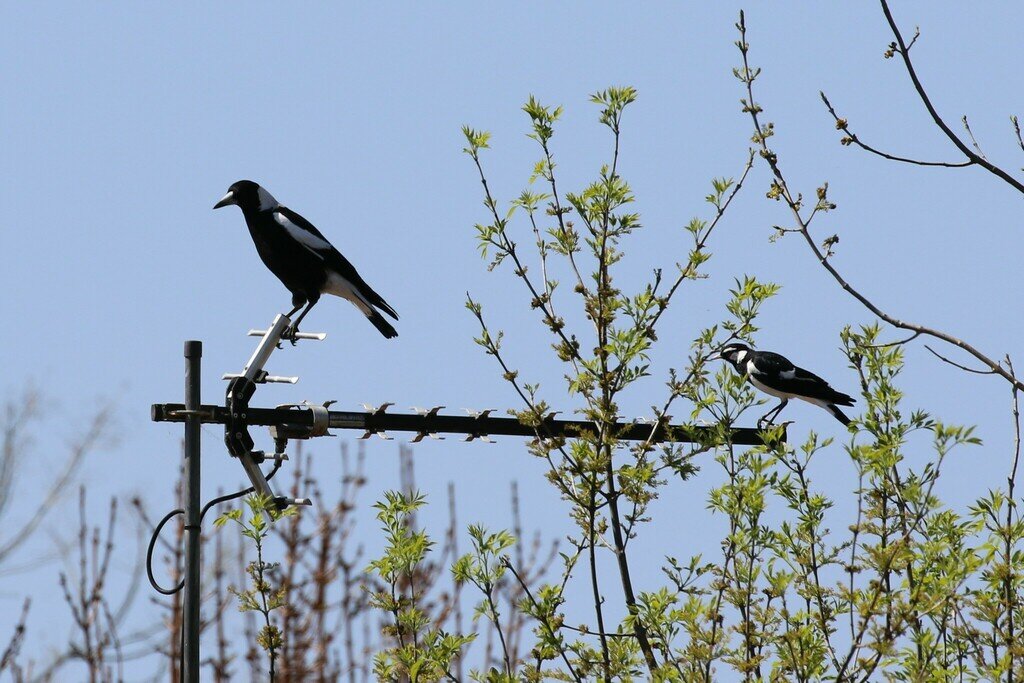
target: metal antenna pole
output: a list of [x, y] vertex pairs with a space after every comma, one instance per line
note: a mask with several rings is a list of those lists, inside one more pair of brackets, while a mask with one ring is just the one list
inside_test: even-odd
[[200, 574], [200, 437], [201, 417], [199, 413], [201, 407], [200, 392], [202, 341], [185, 341], [184, 354], [186, 360], [185, 373], [185, 502], [185, 567], [183, 609], [183, 683], [200, 683], [200, 601], [201, 597]]

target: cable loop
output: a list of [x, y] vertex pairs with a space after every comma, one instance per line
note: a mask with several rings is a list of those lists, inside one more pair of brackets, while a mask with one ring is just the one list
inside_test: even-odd
[[[148, 546], [146, 558], [146, 568], [148, 580], [155, 591], [163, 595], [173, 595], [181, 591], [184, 586], [184, 578], [173, 588], [168, 589], [161, 586], [155, 578], [153, 570], [153, 555], [156, 543], [164, 526], [177, 515], [184, 514], [184, 509], [178, 508], [165, 515], [155, 527]], [[206, 514], [212, 507], [244, 496], [254, 492], [253, 486], [234, 493], [214, 498], [204, 505], [200, 514], [200, 526]], [[273, 478], [280, 468], [282, 463], [279, 459], [266, 477], [268, 481]]]

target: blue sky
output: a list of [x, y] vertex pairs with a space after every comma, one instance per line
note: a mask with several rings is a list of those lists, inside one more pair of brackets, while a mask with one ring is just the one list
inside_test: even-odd
[[[0, 121], [3, 137], [0, 238], [6, 331], [0, 340], [3, 398], [13, 400], [27, 384], [42, 389], [48, 410], [16, 490], [24, 511], [97, 404], [113, 403], [118, 439], [89, 460], [82, 475], [97, 520], [109, 495], [143, 493], [154, 513], [170, 507], [181, 428], [149, 423], [149, 404], [182, 396], [182, 340], [204, 340], [204, 399], [222, 397], [221, 373], [239, 370], [254, 343], [243, 334], [290, 307], [286, 291], [259, 263], [239, 212], [209, 210], [233, 180], [252, 177], [320, 228], [400, 314], [399, 339], [386, 343], [345, 301], [323, 301], [304, 326], [330, 333], [327, 342], [279, 352], [269, 370], [303, 377], [299, 385], [261, 388], [256, 403], [335, 399], [348, 410], [364, 402], [475, 408], [519, 407], [491, 360], [472, 343], [476, 323], [463, 307], [466, 290], [484, 303], [489, 320], [509, 331], [506, 349], [523, 376], [542, 383], [556, 407], [571, 410], [547, 338], [518, 283], [504, 270], [489, 274], [476, 253], [473, 224], [486, 219], [473, 164], [462, 153], [461, 124], [491, 130], [493, 148], [483, 158], [494, 191], [506, 201], [520, 192], [538, 155], [519, 107], [530, 94], [566, 109], [554, 141], [564, 189], [579, 189], [607, 156], [610, 142], [586, 96], [608, 85], [634, 85], [640, 98], [625, 114], [620, 172], [633, 184], [645, 229], [630, 242], [619, 282], [637, 287], [651, 271], [685, 257], [687, 220], [708, 213], [703, 201], [711, 177], [740, 173], [751, 126], [739, 109], [734, 25], [740, 4], [620, 3], [415, 4], [94, 4], [6, 4], [0, 10], [3, 25]], [[841, 235], [835, 264], [887, 311], [964, 336], [995, 357], [1022, 348], [1024, 328], [1015, 310], [1021, 222], [1018, 193], [980, 170], [938, 170], [899, 166], [842, 146], [817, 94], [823, 89], [863, 139], [901, 154], [956, 161], [952, 147], [930, 123], [898, 61], [881, 59], [891, 36], [878, 7], [870, 3], [757, 4], [746, 9], [752, 61], [763, 69], [758, 98], [778, 130], [774, 143], [789, 181], [808, 195], [826, 179], [839, 209], [820, 230]], [[857, 386], [838, 348], [842, 325], [871, 321], [866, 311], [842, 293], [795, 238], [769, 245], [771, 226], [788, 220], [782, 206], [764, 198], [769, 176], [760, 165], [712, 241], [711, 278], [686, 289], [664, 320], [652, 376], [622, 404], [624, 413], [643, 416], [662, 400], [667, 369], [680, 364], [694, 332], [716, 320], [733, 277], [749, 274], [782, 284], [782, 294], [765, 308], [758, 345], [784, 353], [848, 391]], [[938, 109], [954, 124], [965, 112], [990, 159], [1014, 170], [1022, 164], [1008, 117], [1018, 110], [1020, 6], [910, 3], [894, 8], [905, 33], [922, 28], [913, 57]], [[1009, 392], [1003, 382], [956, 373], [916, 346], [908, 350], [907, 402], [953, 421], [978, 425], [987, 446], [953, 459], [941, 493], [964, 502], [1005, 481], [1010, 446]], [[550, 523], [564, 508], [520, 443], [507, 438], [497, 445], [426, 442], [416, 447], [421, 487], [439, 503], [449, 480], [457, 482], [461, 519], [507, 526], [507, 507], [492, 505], [493, 492], [520, 480], [526, 529]], [[715, 545], [717, 527], [703, 507], [710, 479], [672, 484], [653, 510], [681, 543], [671, 553]], [[12, 606], [26, 593], [37, 596], [32, 621], [65, 618], [53, 594], [59, 563], [7, 578], [0, 592], [0, 635], [9, 632]], [[241, 474], [212, 428], [205, 430], [204, 493], [235, 486]], [[370, 442], [370, 492], [396, 485], [394, 443]], [[839, 431], [826, 413], [793, 404], [794, 433]], [[848, 488], [852, 469], [837, 450], [836, 464], [814, 473], [829, 490]], [[660, 547], [641, 538], [635, 552], [650, 552], [639, 580], [657, 586]], [[51, 534], [64, 534], [74, 508], [69, 499], [48, 519]], [[43, 534], [23, 559], [47, 553], [51, 540]], [[134, 562], [134, 547], [124, 543], [120, 569]], [[316, 444], [329, 461], [336, 446]]]

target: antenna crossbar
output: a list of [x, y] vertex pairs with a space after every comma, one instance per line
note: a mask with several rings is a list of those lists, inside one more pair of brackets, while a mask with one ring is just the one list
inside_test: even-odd
[[[471, 437], [498, 436], [578, 438], [588, 432], [595, 433], [598, 427], [592, 421], [545, 419], [536, 428], [509, 417], [442, 415], [432, 411], [425, 414], [388, 413], [377, 411], [362, 412], [328, 410], [328, 428], [355, 430], [371, 434], [390, 432], [404, 432], [416, 434], [459, 434]], [[628, 441], [713, 443], [726, 440], [716, 427], [660, 423], [626, 422], [612, 423], [611, 428], [618, 439]], [[287, 408], [247, 408], [245, 420], [251, 426], [287, 426], [295, 431], [290, 438], [299, 438], [304, 428], [312, 429], [314, 425], [313, 409], [298, 406]], [[153, 404], [152, 419], [158, 422], [184, 422], [187, 416], [183, 404]], [[202, 405], [199, 410], [200, 421], [205, 424], [228, 424], [233, 418], [226, 407], [215, 405]], [[761, 430], [750, 428], [735, 428], [730, 431], [730, 442], [739, 445], [760, 445], [765, 443]]]

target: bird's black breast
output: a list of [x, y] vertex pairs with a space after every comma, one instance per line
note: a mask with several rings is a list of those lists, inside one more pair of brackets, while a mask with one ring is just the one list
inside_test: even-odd
[[326, 278], [323, 259], [290, 237], [275, 219], [272, 211], [258, 211], [246, 214], [246, 219], [252, 239], [263, 262], [293, 294], [298, 293], [310, 299], [317, 298]]

